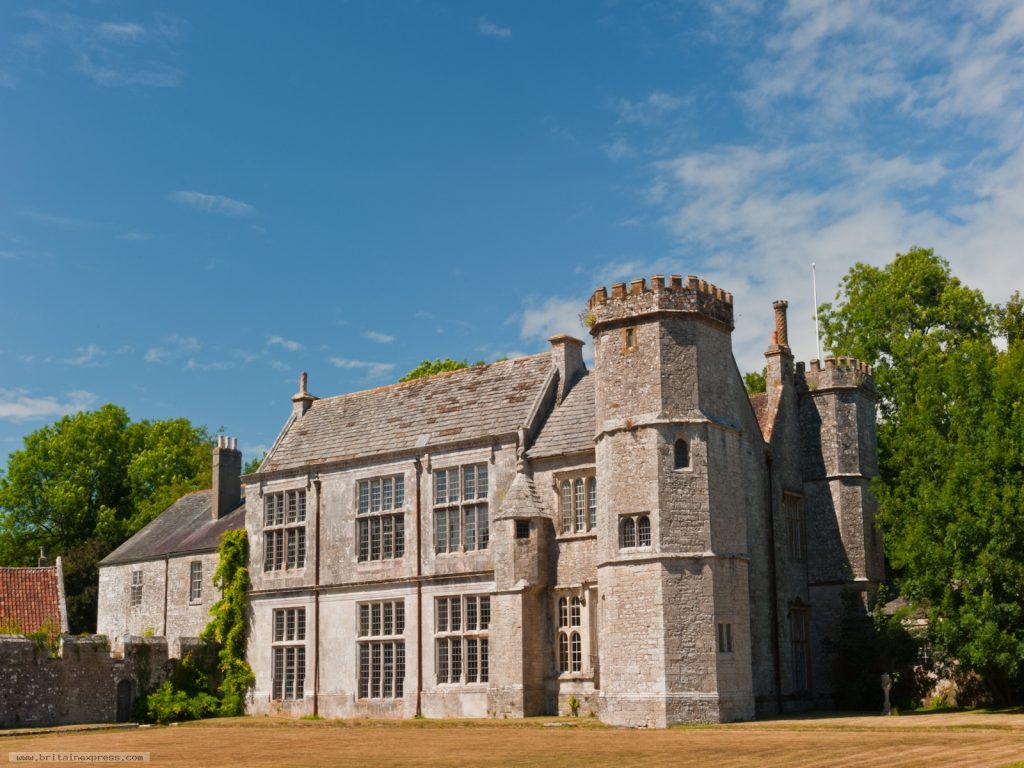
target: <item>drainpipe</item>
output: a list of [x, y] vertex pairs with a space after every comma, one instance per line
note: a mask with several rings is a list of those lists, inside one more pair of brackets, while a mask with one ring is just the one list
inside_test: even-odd
[[416, 540], [415, 544], [416, 564], [417, 649], [416, 716], [421, 718], [422, 714], [423, 666], [423, 633], [422, 629], [423, 621], [422, 598], [422, 562], [423, 558], [421, 548], [421, 481], [422, 465], [418, 457], [414, 460], [415, 476], [415, 503], [414, 507]]
[[314, 583], [314, 634], [313, 667], [313, 716], [318, 717], [319, 669], [320, 628], [320, 551], [321, 547], [320, 534], [321, 502], [321, 481], [318, 475], [313, 481], [316, 494], [315, 528]]
[[169, 557], [165, 554], [164, 559], [165, 570], [164, 575], [163, 617], [163, 622], [162, 635], [166, 640], [167, 634], [168, 593], [169, 565]]
[[769, 577], [772, 590], [771, 601], [772, 649], [775, 683], [777, 713], [782, 714], [782, 681], [779, 638], [778, 594], [777, 563], [775, 528], [776, 521], [775, 516], [773, 472], [773, 466], [772, 457], [769, 452], [766, 456], [768, 479], [768, 502], [769, 520], [768, 541], [770, 554], [769, 561]]

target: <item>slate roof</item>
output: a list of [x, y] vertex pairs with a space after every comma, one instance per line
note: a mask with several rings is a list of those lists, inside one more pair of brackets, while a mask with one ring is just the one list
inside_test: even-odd
[[58, 565], [46, 567], [0, 567], [0, 625], [12, 625], [22, 633], [35, 632], [48, 626], [58, 632], [67, 631], [66, 615], [62, 603], [62, 575]]
[[534, 517], [545, 516], [550, 516], [541, 503], [533, 480], [522, 473], [517, 473], [505, 496], [495, 519], [510, 517], [530, 516]]
[[594, 450], [595, 411], [594, 375], [586, 371], [582, 377], [575, 383], [561, 404], [555, 407], [541, 428], [536, 439], [527, 454], [530, 459], [547, 456], [554, 456]]
[[316, 464], [342, 462], [458, 442], [486, 439], [491, 436], [513, 433], [526, 422], [553, 366], [550, 353], [545, 353], [436, 375], [370, 390], [315, 400], [303, 416], [290, 422], [260, 468], [261, 472], [294, 469]]
[[215, 521], [211, 519], [212, 509], [212, 490], [203, 490], [190, 493], [182, 497], [104, 559], [100, 565], [112, 565], [153, 559], [165, 556], [202, 551], [213, 551], [217, 549], [222, 534], [226, 531], [245, 527], [245, 506], [243, 502], [230, 513]]

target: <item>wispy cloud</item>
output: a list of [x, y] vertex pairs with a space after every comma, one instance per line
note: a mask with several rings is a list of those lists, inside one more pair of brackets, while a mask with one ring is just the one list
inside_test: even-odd
[[96, 403], [97, 397], [92, 393], [85, 391], [73, 391], [66, 393], [64, 400], [54, 396], [34, 397], [29, 390], [17, 388], [15, 389], [0, 389], [0, 420], [13, 422], [38, 421], [51, 419], [88, 409]]
[[386, 363], [365, 361], [340, 357], [331, 357], [328, 361], [336, 367], [349, 370], [363, 370], [367, 371], [367, 379], [378, 379], [390, 376], [396, 367], [394, 363]]
[[13, 251], [5, 250], [0, 252], [0, 260], [9, 259], [13, 259], [17, 258], [17, 254]]
[[94, 343], [83, 347], [79, 347], [74, 355], [63, 360], [64, 363], [75, 366], [85, 366], [94, 367], [98, 365], [100, 360], [106, 356], [107, 352]]
[[170, 194], [169, 198], [175, 202], [182, 204], [203, 212], [217, 214], [232, 217], [245, 217], [255, 213], [255, 208], [247, 203], [224, 196], [193, 191], [177, 191]]
[[512, 318], [519, 321], [521, 339], [546, 340], [552, 336], [562, 333], [579, 336], [582, 330], [580, 315], [585, 305], [585, 299], [576, 297], [550, 297], [542, 302], [529, 302], [521, 314]]
[[62, 229], [73, 230], [79, 230], [88, 229], [98, 226], [93, 222], [87, 221], [82, 219], [60, 215], [56, 215], [32, 210], [27, 210], [22, 213], [29, 218], [47, 225]]
[[147, 232], [135, 231], [128, 231], [117, 235], [118, 239], [128, 241], [144, 241], [152, 239], [153, 235]]
[[0, 70], [0, 88], [4, 88], [13, 89], [16, 85], [15, 77], [5, 70]]
[[201, 345], [195, 337], [173, 334], [166, 337], [161, 345], [148, 347], [143, 360], [148, 363], [162, 363], [177, 360], [195, 353], [201, 350]]
[[286, 339], [279, 335], [275, 335], [268, 338], [267, 345], [270, 346], [279, 346], [289, 351], [299, 351], [303, 349], [303, 344], [297, 341]]
[[39, 25], [35, 33], [22, 36], [19, 45], [40, 50], [52, 43], [71, 54], [71, 68], [102, 87], [122, 87], [133, 86], [171, 88], [180, 86], [183, 76], [181, 69], [150, 57], [154, 52], [165, 56], [169, 53], [168, 44], [177, 34], [180, 24], [168, 16], [154, 15], [148, 23], [120, 20], [98, 20], [63, 12], [49, 12], [35, 9], [23, 14]]
[[500, 26], [483, 17], [478, 18], [478, 30], [481, 35], [503, 39], [508, 39], [512, 37], [512, 29]]
[[368, 330], [363, 333], [363, 336], [368, 339], [377, 343], [386, 344], [393, 342], [395, 338], [394, 336], [372, 330]]
[[686, 99], [661, 91], [652, 91], [643, 100], [635, 101], [620, 99], [615, 106], [621, 123], [629, 124], [650, 125], [657, 122], [666, 115], [682, 108], [688, 103]]
[[188, 359], [185, 365], [185, 370], [193, 370], [206, 372], [213, 371], [220, 371], [230, 369], [234, 367], [233, 361], [215, 361], [203, 362], [192, 359]]

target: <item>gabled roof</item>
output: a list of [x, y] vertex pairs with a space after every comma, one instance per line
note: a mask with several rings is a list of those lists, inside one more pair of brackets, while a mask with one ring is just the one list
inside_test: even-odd
[[203, 490], [186, 494], [105, 558], [100, 565], [113, 565], [152, 559], [170, 555], [216, 550], [222, 534], [226, 531], [242, 528], [245, 522], [245, 506], [243, 502], [230, 513], [217, 520], [212, 519], [212, 490]]
[[526, 422], [552, 368], [550, 353], [540, 354], [426, 377], [408, 382], [313, 401], [305, 414], [289, 423], [260, 468], [262, 473], [380, 456], [447, 444], [483, 440], [496, 436], [513, 434]]
[[550, 517], [550, 514], [541, 503], [533, 480], [529, 477], [522, 473], [517, 473], [512, 482], [503, 500], [495, 520], [511, 517]]
[[595, 408], [594, 375], [589, 372], [584, 372], [560, 404], [554, 408], [541, 428], [536, 439], [526, 455], [532, 459], [547, 456], [555, 456], [590, 451], [594, 450], [595, 418]]
[[22, 633], [29, 633], [49, 628], [58, 633], [68, 631], [63, 592], [63, 577], [59, 557], [56, 565], [47, 567], [0, 567], [0, 624], [13, 628]]
[[749, 400], [762, 433], [766, 440], [770, 436], [772, 429], [772, 418], [771, 405], [767, 392], [761, 392], [748, 395]]

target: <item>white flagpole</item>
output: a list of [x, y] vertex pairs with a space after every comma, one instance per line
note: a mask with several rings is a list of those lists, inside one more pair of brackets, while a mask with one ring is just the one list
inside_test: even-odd
[[812, 281], [813, 291], [814, 313], [815, 327], [816, 343], [817, 359], [821, 361], [821, 353], [818, 308], [816, 284], [816, 264], [812, 262]]

